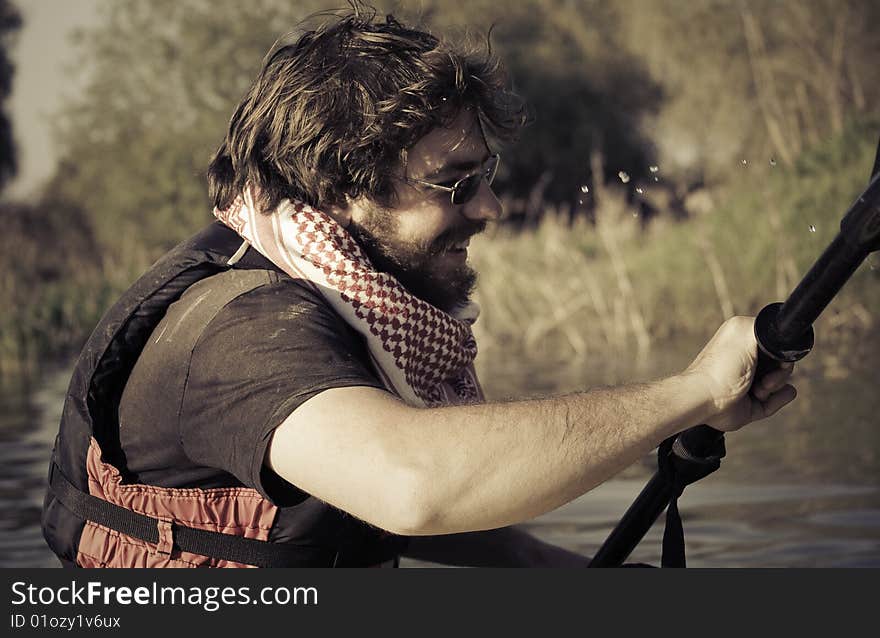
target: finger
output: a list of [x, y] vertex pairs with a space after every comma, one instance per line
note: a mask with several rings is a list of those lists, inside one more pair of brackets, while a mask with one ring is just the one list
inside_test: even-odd
[[764, 413], [764, 417], [768, 417], [773, 415], [780, 409], [795, 399], [797, 395], [795, 387], [791, 385], [785, 385], [778, 391], [771, 394], [766, 401], [762, 402], [762, 408]]
[[760, 401], [766, 401], [771, 394], [779, 390], [785, 385], [792, 375], [792, 368], [774, 370], [764, 375], [755, 385], [752, 392], [753, 396]]

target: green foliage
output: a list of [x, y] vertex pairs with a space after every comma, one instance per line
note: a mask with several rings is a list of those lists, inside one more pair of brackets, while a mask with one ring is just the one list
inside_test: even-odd
[[[134, 236], [152, 258], [211, 219], [203, 175], [211, 155], [223, 137], [231, 113], [258, 70], [262, 57], [274, 41], [325, 3], [264, 0], [255, 3], [159, 0], [151, 3], [123, 0], [106, 4], [106, 23], [80, 36], [81, 67], [88, 70], [87, 90], [65, 108], [58, 135], [65, 155], [54, 184], [64, 197], [88, 210], [103, 249], [123, 260], [129, 255], [119, 249], [120, 236]], [[642, 114], [657, 108], [660, 90], [613, 38], [613, 13], [602, 2], [590, 2], [590, 22], [562, 2], [518, 2], [502, 14], [495, 3], [479, 0], [464, 14], [449, 2], [425, 2], [424, 11], [439, 32], [474, 21], [473, 34], [484, 33], [492, 21], [498, 21], [492, 39], [523, 91], [532, 100], [537, 121], [514, 152], [507, 155], [500, 185], [515, 194], [526, 195], [544, 172], [553, 177], [544, 196], [554, 200], [574, 199], [577, 186], [588, 178], [588, 149], [601, 146], [614, 173], [622, 166], [638, 177], [650, 162], [650, 145], [638, 127]], [[392, 3], [378, 3], [381, 9], [393, 7]]]
[[[517, 89], [530, 100], [536, 121], [506, 155], [498, 186], [515, 199], [533, 194], [553, 203], [578, 201], [578, 186], [593, 183], [589, 160], [593, 150], [602, 151], [606, 181], [624, 169], [632, 178], [628, 189], [650, 178], [646, 167], [659, 162], [671, 187], [678, 190], [700, 182], [723, 184], [734, 161], [776, 155], [783, 163], [839, 131], [838, 119], [869, 111], [879, 94], [870, 74], [880, 49], [880, 38], [869, 28], [878, 11], [868, 0], [817, 3], [703, 0], [620, 1], [580, 0], [529, 0], [501, 5], [493, 0], [471, 0], [465, 13], [457, 0], [426, 0], [420, 4], [376, 1], [379, 12], [391, 11], [457, 39], [483, 41], [492, 27], [492, 46], [509, 68]], [[204, 179], [206, 164], [222, 137], [235, 104], [247, 88], [272, 42], [312, 13], [329, 6], [318, 0], [294, 3], [276, 0], [250, 2], [195, 0], [189, 2], [120, 0], [106, 3], [105, 23], [81, 35], [81, 67], [88, 75], [87, 90], [68, 105], [59, 124], [59, 139], [65, 157], [55, 183], [64, 196], [88, 211], [103, 249], [126, 259], [118, 248], [120, 235], [132, 235], [152, 258], [210, 219]]]
[[[867, 184], [880, 128], [880, 119], [853, 123], [840, 136], [806, 154], [791, 168], [766, 164], [733, 174], [728, 184], [712, 193], [716, 207], [694, 219], [677, 223], [659, 220], [642, 233], [630, 209], [614, 210], [614, 228], [624, 267], [635, 291], [635, 299], [627, 301], [608, 249], [594, 226], [578, 220], [572, 227], [565, 218], [547, 216], [535, 230], [516, 233], [501, 229], [493, 235], [474, 240], [471, 252], [481, 275], [477, 296], [484, 310], [478, 326], [483, 366], [518, 357], [569, 362], [596, 352], [634, 355], [636, 342], [631, 322], [632, 313], [641, 313], [652, 341], [661, 341], [684, 334], [707, 338], [726, 316], [709, 261], [717, 263], [735, 314], [755, 314], [767, 303], [785, 298], [838, 232], [841, 217]], [[880, 318], [880, 260], [873, 254], [836, 298], [817, 323], [818, 341], [854, 348], [859, 336], [878, 329]]]
[[12, 90], [14, 66], [7, 52], [10, 47], [11, 35], [21, 27], [21, 18], [18, 12], [10, 0], [0, 0], [0, 192], [10, 178], [15, 175], [17, 168], [16, 154], [12, 124], [5, 111], [5, 102]]
[[[481, 257], [488, 343], [550, 344], [547, 351], [612, 346], [633, 335], [632, 321], [640, 314], [654, 340], [685, 331], [707, 331], [721, 319], [725, 293], [736, 312], [755, 312], [765, 301], [781, 297], [833, 233], [848, 200], [863, 187], [877, 125], [865, 115], [875, 111], [880, 87], [873, 79], [880, 48], [878, 3], [867, 0], [768, 1], [682, 0], [526, 0], [514, 3], [472, 0], [465, 9], [455, 0], [423, 0], [414, 15], [411, 3], [376, 1], [377, 8], [428, 24], [435, 31], [482, 42], [492, 26], [492, 48], [505, 62], [519, 91], [531, 100], [536, 122], [506, 154], [498, 184], [502, 195], [515, 201], [533, 194], [538, 211], [554, 211], [537, 228], [520, 236], [508, 228], [497, 232]], [[256, 0], [246, 3], [229, 0], [107, 0], [103, 24], [81, 34], [78, 66], [86, 76], [86, 90], [71, 101], [56, 120], [63, 159], [43, 201], [33, 206], [4, 207], [4, 304], [13, 310], [3, 316], [0, 358], [40, 356], [80, 342], [104, 306], [165, 250], [211, 220], [204, 176], [210, 156], [222, 139], [235, 104], [247, 89], [271, 44], [310, 14], [329, 6], [321, 0]], [[648, 222], [619, 206], [592, 211], [611, 230], [636, 293], [635, 301], [620, 293], [620, 273], [608, 259], [609, 246], [583, 218], [570, 227], [565, 204], [581, 198], [580, 184], [591, 184], [591, 195], [578, 210], [587, 210], [601, 181], [591, 177], [590, 156], [601, 150], [605, 181], [618, 185], [617, 170], [631, 174], [626, 200], [647, 183], [647, 199], [659, 214]], [[846, 288], [838, 325], [864, 324], [877, 288], [871, 274], [861, 272]], [[684, 195], [700, 186], [713, 203], [699, 215]], [[720, 292], [709, 265], [715, 254], [728, 292]], [[680, 224], [669, 221], [688, 209], [694, 219]], [[42, 260], [58, 261], [53, 272], [44, 271]], [[647, 166], [661, 164], [658, 184]], [[574, 316], [581, 336], [566, 330]]]
[[792, 164], [802, 151], [840, 134], [848, 117], [864, 117], [877, 110], [880, 89], [873, 79], [880, 50], [880, 36], [875, 27], [880, 19], [880, 5], [872, 0], [816, 0], [811, 2], [767, 0], [664, 0], [653, 2], [618, 0], [625, 40], [667, 92], [667, 102], [653, 122], [653, 134], [666, 175], [723, 184], [730, 166], [744, 157], [750, 161], [775, 156], [780, 163]]
[[519, 198], [527, 197], [537, 183], [547, 180], [540, 196], [551, 202], [576, 202], [580, 184], [593, 182], [589, 161], [591, 151], [599, 150], [606, 159], [604, 179], [615, 179], [618, 170], [625, 170], [636, 180], [648, 175], [648, 166], [654, 163], [654, 147], [643, 126], [644, 119], [662, 108], [663, 89], [648, 73], [644, 64], [621, 38], [621, 10], [617, 5], [599, 0], [526, 0], [501, 6], [493, 0], [477, 0], [468, 3], [468, 12], [461, 12], [459, 1], [435, 0], [422, 4], [422, 10], [439, 31], [468, 32], [473, 39], [491, 31], [491, 47], [503, 61], [517, 89], [530, 103], [535, 122], [523, 132], [520, 143], [506, 153], [499, 182], [506, 193]]
[[2, 275], [0, 302], [4, 310], [0, 318], [0, 373], [32, 368], [43, 358], [63, 354], [80, 345], [99, 317], [112, 293], [110, 283], [112, 279], [105, 276], [98, 250], [88, 221], [82, 210], [48, 195], [35, 205], [0, 203], [0, 225], [5, 230], [0, 236], [0, 271]]
[[[211, 220], [204, 176], [211, 155], [221, 141], [234, 107], [256, 74], [263, 56], [277, 38], [289, 30], [317, 3], [206, 1], [181, 2], [166, 0], [145, 3], [134, 0], [121, 0], [106, 4], [106, 23], [80, 35], [83, 68], [88, 68], [87, 90], [67, 107], [57, 133], [65, 155], [53, 185], [63, 197], [87, 209], [104, 252], [137, 270], [156, 256]], [[141, 247], [145, 263], [131, 264], [130, 240]]]

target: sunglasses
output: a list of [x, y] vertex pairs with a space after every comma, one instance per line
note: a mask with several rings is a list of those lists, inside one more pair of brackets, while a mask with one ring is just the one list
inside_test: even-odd
[[484, 179], [491, 185], [496, 175], [500, 159], [499, 154], [492, 154], [486, 160], [479, 171], [464, 177], [451, 185], [437, 184], [418, 179], [410, 179], [409, 181], [428, 187], [450, 192], [452, 205], [463, 205], [475, 197]]

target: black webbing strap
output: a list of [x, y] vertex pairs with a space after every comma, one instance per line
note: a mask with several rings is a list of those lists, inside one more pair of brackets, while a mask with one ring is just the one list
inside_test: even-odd
[[[172, 530], [174, 548], [187, 552], [259, 567], [326, 567], [334, 564], [337, 554], [329, 549], [310, 546], [276, 543], [189, 527], [173, 523]], [[53, 462], [50, 479], [51, 489], [62, 504], [79, 517], [149, 543], [158, 544], [160, 519], [140, 514], [81, 491], [70, 482]]]
[[685, 568], [686, 562], [683, 527], [677, 503], [685, 487], [709, 475], [720, 467], [721, 459], [725, 454], [724, 437], [719, 438], [708, 450], [704, 450], [705, 456], [693, 456], [681, 442], [680, 437], [671, 437], [663, 442], [658, 449], [658, 462], [660, 471], [672, 487], [671, 497], [666, 514], [666, 520], [662, 542], [661, 567]]

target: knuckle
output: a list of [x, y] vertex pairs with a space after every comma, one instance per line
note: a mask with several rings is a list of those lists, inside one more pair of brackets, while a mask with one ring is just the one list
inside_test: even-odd
[[744, 334], [753, 330], [754, 318], [746, 316], [734, 316], [727, 320], [722, 327], [728, 332], [732, 334]]

